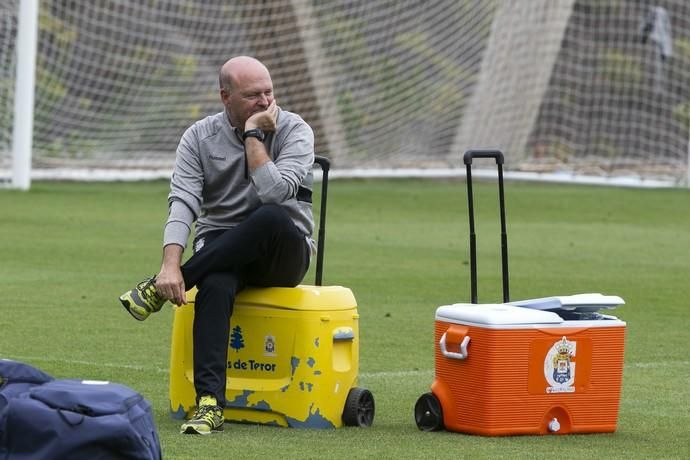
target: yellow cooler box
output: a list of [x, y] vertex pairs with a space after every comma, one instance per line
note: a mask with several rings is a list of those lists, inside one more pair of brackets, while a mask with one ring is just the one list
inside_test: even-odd
[[[224, 414], [227, 421], [305, 428], [334, 428], [344, 425], [371, 426], [374, 412], [374, 400], [369, 390], [356, 387], [359, 361], [358, 313], [356, 301], [350, 289], [339, 286], [317, 286], [301, 285], [295, 288], [247, 288], [238, 295], [231, 321], [228, 348], [226, 406]], [[193, 378], [192, 328], [196, 289], [187, 292], [188, 304], [175, 309], [172, 336], [170, 375], [170, 406], [173, 417], [182, 419], [189, 416], [196, 406]]]

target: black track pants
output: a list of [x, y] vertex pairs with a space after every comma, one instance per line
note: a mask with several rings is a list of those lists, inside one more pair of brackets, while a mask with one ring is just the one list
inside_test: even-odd
[[193, 328], [193, 339], [194, 381], [197, 398], [206, 395], [215, 396], [221, 408], [225, 405], [226, 373], [230, 318], [232, 313], [235, 297], [245, 286], [270, 286], [293, 287], [300, 283], [309, 266], [309, 247], [304, 236], [296, 227], [284, 209], [280, 205], [268, 204], [260, 207], [238, 226], [231, 229], [207, 233], [195, 240], [194, 248], [201, 246], [181, 268], [186, 288], [197, 286], [198, 291], [195, 301], [195, 314]]

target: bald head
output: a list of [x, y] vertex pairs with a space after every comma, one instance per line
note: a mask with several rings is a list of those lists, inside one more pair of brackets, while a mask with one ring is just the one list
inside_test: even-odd
[[255, 113], [267, 110], [270, 105], [274, 100], [272, 81], [268, 70], [265, 65], [255, 58], [247, 56], [238, 56], [230, 59], [222, 66], [219, 73], [220, 95], [231, 123], [235, 127], [243, 129], [247, 119]]
[[237, 87], [239, 82], [247, 79], [252, 80], [262, 78], [270, 78], [270, 74], [266, 66], [258, 60], [249, 56], [238, 56], [230, 59], [224, 63], [220, 70], [219, 79], [220, 89], [230, 92]]

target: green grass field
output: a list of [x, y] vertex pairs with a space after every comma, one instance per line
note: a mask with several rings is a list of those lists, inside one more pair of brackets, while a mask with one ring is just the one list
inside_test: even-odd
[[[433, 379], [433, 329], [435, 308], [443, 304], [469, 301], [468, 228], [464, 181], [332, 181], [330, 190], [324, 283], [350, 286], [358, 300], [360, 319], [360, 385], [372, 390], [378, 407], [373, 427], [367, 429], [305, 430], [231, 424], [223, 434], [203, 438], [178, 435], [179, 421], [170, 419], [168, 405], [168, 372], [172, 311], [168, 308], [141, 324], [133, 320], [121, 307], [116, 297], [144, 276], [158, 272], [168, 184], [163, 182], [100, 184], [36, 182], [30, 192], [0, 191], [0, 356], [27, 362], [57, 377], [111, 380], [127, 385], [141, 392], [152, 403], [166, 459], [227, 458], [445, 459], [456, 458], [687, 458], [690, 447], [690, 320], [690, 190], [644, 190], [507, 182], [506, 192], [512, 299], [591, 292], [620, 295], [627, 303], [613, 313], [627, 322], [625, 366], [618, 430], [612, 434], [488, 438], [447, 432], [424, 433], [417, 430], [412, 413], [415, 400], [428, 389]], [[479, 263], [479, 302], [492, 302], [501, 299], [497, 201], [494, 183], [478, 183], [475, 188]]]

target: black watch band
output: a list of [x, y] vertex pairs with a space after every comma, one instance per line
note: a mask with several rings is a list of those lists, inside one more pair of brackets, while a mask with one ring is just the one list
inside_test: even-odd
[[258, 128], [254, 128], [246, 131], [245, 130], [242, 136], [243, 142], [244, 140], [245, 142], [248, 137], [252, 137], [256, 138], [260, 141], [263, 142], [265, 138], [265, 134], [262, 130]]

